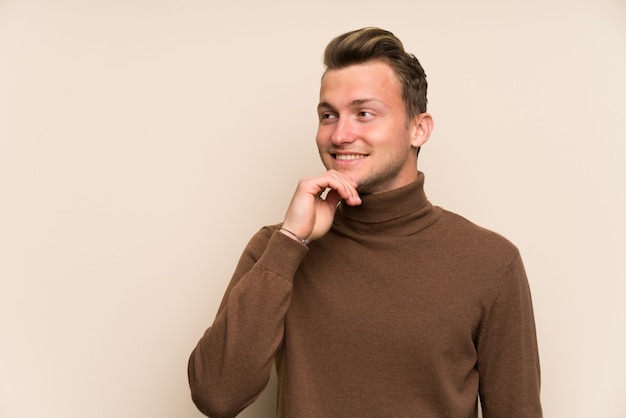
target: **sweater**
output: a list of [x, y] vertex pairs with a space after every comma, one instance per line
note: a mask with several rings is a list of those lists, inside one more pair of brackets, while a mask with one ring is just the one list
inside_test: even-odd
[[390, 192], [362, 196], [361, 206], [339, 205], [331, 230], [308, 247], [278, 232], [278, 225], [264, 227], [253, 236], [242, 255], [211, 327], [205, 332], [190, 356], [188, 374], [193, 399], [200, 411], [213, 418], [233, 417], [256, 399], [267, 384], [274, 363], [278, 378], [277, 417], [305, 418], [348, 417], [476, 417], [481, 406], [484, 418], [521, 417], [541, 417], [539, 359], [530, 291], [520, 254], [515, 246], [500, 235], [480, 227], [458, 215], [431, 204], [424, 193], [424, 175], [420, 171], [418, 181]]

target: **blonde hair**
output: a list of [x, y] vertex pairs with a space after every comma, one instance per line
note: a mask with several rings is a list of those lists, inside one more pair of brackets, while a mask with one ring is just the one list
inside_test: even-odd
[[324, 64], [327, 70], [340, 69], [348, 66], [362, 64], [373, 61], [382, 61], [389, 65], [398, 77], [402, 87], [402, 93], [408, 119], [410, 120], [427, 110], [427, 84], [425, 72], [418, 60], [414, 55], [406, 52], [402, 43], [393, 33], [376, 27], [366, 27], [337, 36], [327, 46], [324, 53]]

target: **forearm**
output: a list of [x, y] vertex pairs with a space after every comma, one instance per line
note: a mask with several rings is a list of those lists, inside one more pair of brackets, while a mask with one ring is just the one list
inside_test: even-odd
[[194, 401], [200, 410], [210, 416], [233, 416], [252, 402], [266, 386], [272, 367], [274, 355], [282, 342], [284, 317], [290, 302], [293, 276], [307, 248], [280, 233], [274, 233], [269, 240], [259, 232], [251, 241], [239, 264], [214, 323], [205, 333], [192, 353], [189, 362], [189, 379]]

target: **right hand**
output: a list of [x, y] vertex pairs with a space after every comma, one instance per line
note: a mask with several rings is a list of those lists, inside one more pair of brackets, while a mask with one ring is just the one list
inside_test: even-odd
[[[348, 205], [355, 206], [362, 204], [356, 188], [357, 184], [351, 178], [334, 170], [330, 170], [322, 175], [304, 178], [300, 180], [287, 210], [283, 224], [284, 228], [305, 239], [312, 241], [325, 235], [330, 229], [338, 203], [342, 200]], [[330, 189], [325, 198], [321, 198], [325, 189]]]

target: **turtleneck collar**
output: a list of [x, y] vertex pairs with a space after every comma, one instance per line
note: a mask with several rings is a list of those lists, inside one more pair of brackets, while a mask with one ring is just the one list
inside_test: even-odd
[[418, 179], [414, 182], [400, 188], [385, 192], [373, 194], [361, 195], [362, 204], [358, 206], [349, 206], [342, 203], [339, 208], [336, 223], [343, 223], [346, 227], [353, 228], [360, 224], [367, 224], [369, 228], [374, 228], [378, 223], [389, 232], [396, 227], [406, 230], [407, 227], [412, 232], [420, 230], [433, 223], [440, 216], [440, 210], [432, 206], [426, 196], [424, 189], [424, 176], [423, 172], [418, 172]]

